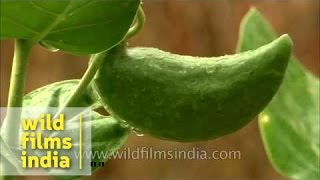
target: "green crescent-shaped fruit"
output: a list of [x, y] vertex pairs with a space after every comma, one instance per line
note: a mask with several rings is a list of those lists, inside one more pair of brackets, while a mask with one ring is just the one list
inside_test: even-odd
[[139, 131], [163, 139], [185, 142], [207, 140], [216, 138], [238, 130], [251, 120], [268, 104], [277, 91], [283, 79], [291, 52], [292, 42], [288, 35], [284, 35], [269, 44], [255, 50], [233, 55], [218, 57], [197, 57], [176, 55], [153, 48], [137, 48], [127, 49], [119, 47], [112, 50], [101, 67], [94, 81], [94, 87], [112, 115], [125, 121]]

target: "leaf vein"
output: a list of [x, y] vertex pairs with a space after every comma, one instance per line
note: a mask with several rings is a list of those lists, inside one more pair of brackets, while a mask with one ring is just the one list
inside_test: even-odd
[[96, 1], [92, 1], [88, 3], [82, 5], [76, 8], [69, 10], [73, 13], [75, 13], [75, 12], [80, 10], [83, 9], [83, 8], [95, 3], [99, 1], [100, 0], [94, 0]]
[[50, 15], [57, 16], [60, 14], [51, 11], [37, 4], [32, 0], [30, 0], [30, 4], [34, 7], [42, 11], [43, 12], [44, 12]]
[[55, 30], [57, 31], [53, 31], [49, 34], [54, 34], [59, 33], [61, 32], [70, 30], [75, 29], [79, 29], [87, 27], [90, 27], [103, 24], [107, 24], [111, 22], [109, 21], [105, 21], [107, 22], [101, 22], [89, 24], [85, 24], [74, 26], [68, 27], [61, 29]]
[[71, 9], [71, 5], [73, 1], [71, 0], [70, 0], [68, 4], [66, 6], [63, 12], [57, 16], [56, 17], [54, 21], [49, 25], [41, 32], [36, 36], [31, 39], [31, 42], [36, 43], [39, 41], [40, 41], [49, 34], [52, 29], [53, 29], [59, 24], [63, 21], [69, 9], [70, 7]]

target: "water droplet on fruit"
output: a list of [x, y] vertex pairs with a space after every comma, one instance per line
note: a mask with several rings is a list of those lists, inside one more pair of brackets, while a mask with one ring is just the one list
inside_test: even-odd
[[206, 72], [209, 74], [213, 73], [214, 71], [215, 73], [215, 69], [210, 68], [206, 68]]
[[126, 121], [122, 119], [117, 118], [119, 122], [122, 127], [127, 128], [130, 126], [127, 121]]
[[131, 126], [127, 123], [127, 122], [123, 120], [119, 120], [120, 126], [124, 128], [127, 128]]
[[132, 129], [132, 130], [136, 135], [137, 136], [141, 137], [145, 135], [139, 130], [135, 128]]

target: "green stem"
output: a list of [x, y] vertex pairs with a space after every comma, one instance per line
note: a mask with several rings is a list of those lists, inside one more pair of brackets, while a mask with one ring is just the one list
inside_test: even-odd
[[[15, 47], [11, 74], [8, 101], [6, 118], [1, 128], [1, 135], [3, 139], [8, 145], [10, 147], [19, 147], [20, 117], [21, 119], [21, 110], [16, 107], [22, 107], [24, 91], [27, 70], [28, 64], [28, 59], [32, 46], [28, 41], [19, 39], [15, 41]], [[15, 176], [2, 176], [1, 179], [10, 180], [15, 178]], [[8, 171], [7, 167], [3, 167], [3, 171]]]
[[145, 15], [143, 10], [141, 6], [140, 5], [136, 16], [135, 22], [136, 21], [132, 27], [130, 28], [125, 37], [125, 39], [129, 39], [136, 35], [139, 31], [140, 32], [145, 23]]
[[88, 86], [92, 80], [96, 73], [99, 67], [101, 66], [104, 59], [107, 53], [108, 52], [102, 52], [91, 56], [89, 68], [87, 70], [83, 76], [80, 82], [75, 90], [69, 98], [62, 107], [57, 114], [61, 114], [59, 113], [66, 107], [71, 107], [76, 106], [76, 104], [79, 99], [83, 94], [86, 90]]
[[25, 83], [28, 64], [28, 59], [32, 46], [28, 41], [19, 39], [15, 41], [15, 47], [12, 68], [8, 99], [7, 112], [6, 119], [3, 123], [3, 125], [1, 129], [1, 133], [4, 140], [9, 146], [14, 146], [18, 147], [19, 143], [19, 135], [20, 125], [21, 109], [15, 109], [15, 107], [22, 107]]

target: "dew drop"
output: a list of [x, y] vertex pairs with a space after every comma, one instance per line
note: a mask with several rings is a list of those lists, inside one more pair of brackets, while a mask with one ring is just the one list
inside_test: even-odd
[[180, 73], [185, 74], [188, 72], [184, 69], [180, 71]]
[[39, 44], [43, 47], [52, 52], [56, 52], [60, 50], [59, 49], [54, 47], [53, 46], [46, 43], [42, 41], [40, 41]]
[[215, 70], [211, 68], [206, 68], [206, 72], [209, 74], [213, 73], [214, 71], [215, 73]]
[[123, 120], [119, 120], [120, 126], [124, 128], [127, 128], [131, 126], [127, 123], [127, 122]]
[[132, 129], [132, 131], [137, 135], [135, 136], [141, 137], [145, 135], [139, 130], [135, 128]]

